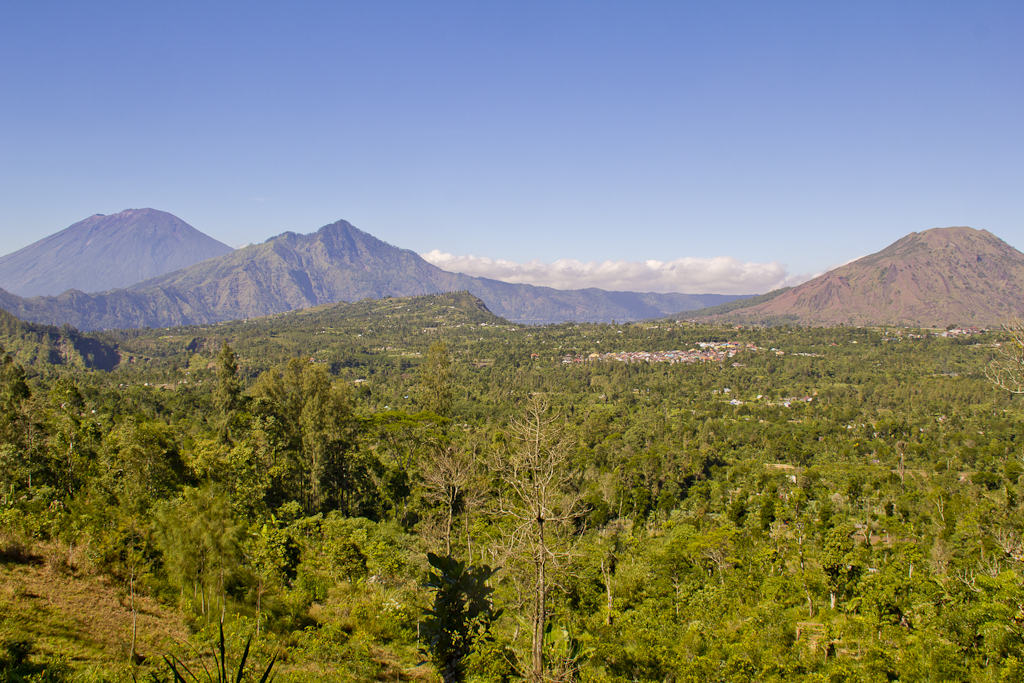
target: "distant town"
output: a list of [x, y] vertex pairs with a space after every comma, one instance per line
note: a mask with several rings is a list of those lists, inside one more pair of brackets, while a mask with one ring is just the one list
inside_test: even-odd
[[[664, 362], [672, 364], [683, 363], [690, 364], [702, 362], [724, 362], [732, 358], [741, 351], [760, 352], [766, 350], [753, 344], [732, 341], [730, 342], [698, 342], [697, 347], [687, 350], [656, 351], [652, 352], [644, 351], [595, 353], [584, 355], [576, 355], [568, 354], [562, 357], [562, 364], [568, 364], [601, 361], [616, 361], [628, 363], [651, 363]], [[897, 341], [904, 338], [924, 338], [928, 336], [951, 338], [970, 336], [982, 333], [986, 329], [972, 328], [955, 328], [941, 332], [920, 335], [898, 331], [893, 331], [890, 336], [883, 338], [883, 341]], [[822, 357], [820, 353], [794, 352], [790, 355], [809, 357]], [[769, 352], [782, 356], [786, 352], [772, 347]], [[532, 357], [539, 357], [535, 352]], [[733, 363], [736, 367], [741, 364]]]
[[592, 353], [588, 355], [565, 355], [562, 360], [563, 364], [579, 363], [591, 361], [617, 361], [631, 363], [641, 363], [667, 362], [671, 364], [682, 363], [715, 362], [723, 362], [744, 350], [755, 352], [763, 350], [753, 344], [737, 342], [699, 342], [697, 348], [684, 351], [680, 350], [647, 352], [646, 351], [626, 352]]

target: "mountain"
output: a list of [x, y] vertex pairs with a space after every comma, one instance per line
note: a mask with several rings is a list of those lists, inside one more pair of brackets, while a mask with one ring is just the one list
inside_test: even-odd
[[1024, 317], [1024, 255], [989, 232], [965, 227], [949, 227], [912, 233], [879, 252], [852, 262], [787, 291], [765, 295], [766, 300], [726, 312], [711, 311], [682, 314], [688, 317], [702, 317], [711, 312], [714, 318], [740, 323], [794, 323], [817, 326], [845, 325], [860, 326], [892, 325], [898, 326], [945, 327], [950, 325], [986, 327], [999, 325], [1012, 317]]
[[127, 287], [141, 281], [192, 265], [210, 258], [230, 253], [232, 248], [202, 233], [172, 214], [147, 208], [126, 210], [114, 215], [95, 215], [13, 253], [0, 257], [0, 287], [19, 296], [56, 295], [69, 289], [95, 292]]
[[740, 298], [736, 296], [608, 292], [600, 289], [564, 290], [509, 283], [446, 272], [430, 264], [410, 250], [399, 249], [355, 228], [346, 221], [338, 221], [306, 236], [288, 232], [258, 244], [120, 289], [94, 295], [70, 289], [57, 296], [22, 298], [0, 290], [0, 307], [26, 320], [58, 325], [67, 323], [82, 329], [161, 327], [249, 318], [341, 301], [459, 291], [468, 291], [481, 299], [494, 314], [517, 322], [620, 321], [661, 317], [671, 312], [714, 305]]

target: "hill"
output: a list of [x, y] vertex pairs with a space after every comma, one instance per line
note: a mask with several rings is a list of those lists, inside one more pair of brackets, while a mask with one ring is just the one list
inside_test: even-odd
[[206, 259], [230, 253], [232, 248], [206, 235], [169, 213], [146, 208], [126, 210], [114, 215], [95, 215], [13, 253], [0, 257], [0, 287], [19, 296], [56, 295], [69, 289], [96, 292], [127, 287], [143, 280], [193, 265]]
[[965, 227], [950, 227], [912, 233], [879, 252], [854, 261], [759, 304], [718, 315], [718, 319], [740, 323], [792, 323], [827, 326], [838, 325], [866, 326], [883, 325], [936, 327], [959, 326], [996, 326], [1009, 318], [1024, 316], [1024, 255], [989, 232]]
[[120, 363], [120, 354], [116, 344], [88, 335], [83, 334], [69, 327], [59, 328], [53, 326], [23, 321], [6, 311], [0, 309], [0, 347], [18, 362], [27, 366], [46, 364], [90, 369], [111, 370]]
[[692, 320], [723, 315], [731, 312], [756, 306], [772, 300], [790, 290], [792, 287], [786, 287], [771, 291], [765, 294], [736, 300], [715, 306], [689, 311], [681, 311], [675, 316], [669, 318], [684, 318]]
[[266, 241], [125, 288], [94, 295], [72, 290], [53, 296], [25, 299], [0, 290], [0, 307], [26, 320], [58, 325], [66, 323], [85, 330], [119, 328], [164, 327], [251, 318], [335, 302], [466, 290], [480, 298], [494, 314], [514, 321], [540, 323], [574, 320], [600, 322], [634, 320], [659, 317], [675, 311], [699, 308], [741, 298], [736, 296], [610, 292], [598, 289], [560, 290], [472, 277], [440, 270], [411, 251], [392, 246], [341, 220], [307, 236], [288, 232]]
[[511, 327], [510, 323], [490, 313], [479, 299], [465, 292], [366, 300], [353, 303], [336, 303], [249, 320], [155, 330], [114, 330], [101, 335], [115, 343], [124, 362], [118, 369], [126, 372], [149, 373], [189, 364], [194, 355], [202, 358], [201, 367], [214, 358], [226, 340], [238, 354], [243, 374], [275, 367], [298, 354], [327, 364], [333, 373], [344, 367], [358, 367], [377, 364], [383, 356], [386, 365], [416, 363], [429, 343], [441, 339], [477, 340]]

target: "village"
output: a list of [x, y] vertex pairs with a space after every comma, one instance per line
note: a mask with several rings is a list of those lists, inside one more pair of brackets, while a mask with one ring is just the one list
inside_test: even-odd
[[757, 352], [763, 350], [753, 344], [731, 341], [729, 342], [699, 342], [697, 348], [684, 351], [680, 350], [648, 352], [644, 351], [626, 352], [592, 353], [586, 356], [580, 355], [565, 355], [562, 360], [563, 364], [603, 361], [616, 361], [630, 363], [645, 363], [666, 362], [672, 364], [680, 363], [723, 362], [744, 350], [752, 352]]

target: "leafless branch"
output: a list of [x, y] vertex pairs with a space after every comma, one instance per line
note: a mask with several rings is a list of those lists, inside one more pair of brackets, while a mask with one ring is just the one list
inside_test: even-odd
[[998, 346], [995, 357], [990, 363], [985, 372], [986, 377], [995, 385], [1013, 394], [1024, 394], [1024, 323], [1019, 318], [1014, 318], [1002, 325], [1002, 330], [1009, 335], [1009, 340]]
[[976, 587], [976, 574], [972, 571], [962, 569], [958, 569], [955, 574], [955, 578], [966, 587], [973, 592], [980, 593], [982, 590]]
[[998, 528], [993, 531], [992, 536], [998, 547], [1003, 550], [1006, 555], [1018, 562], [1024, 560], [1024, 544], [1016, 531]]

